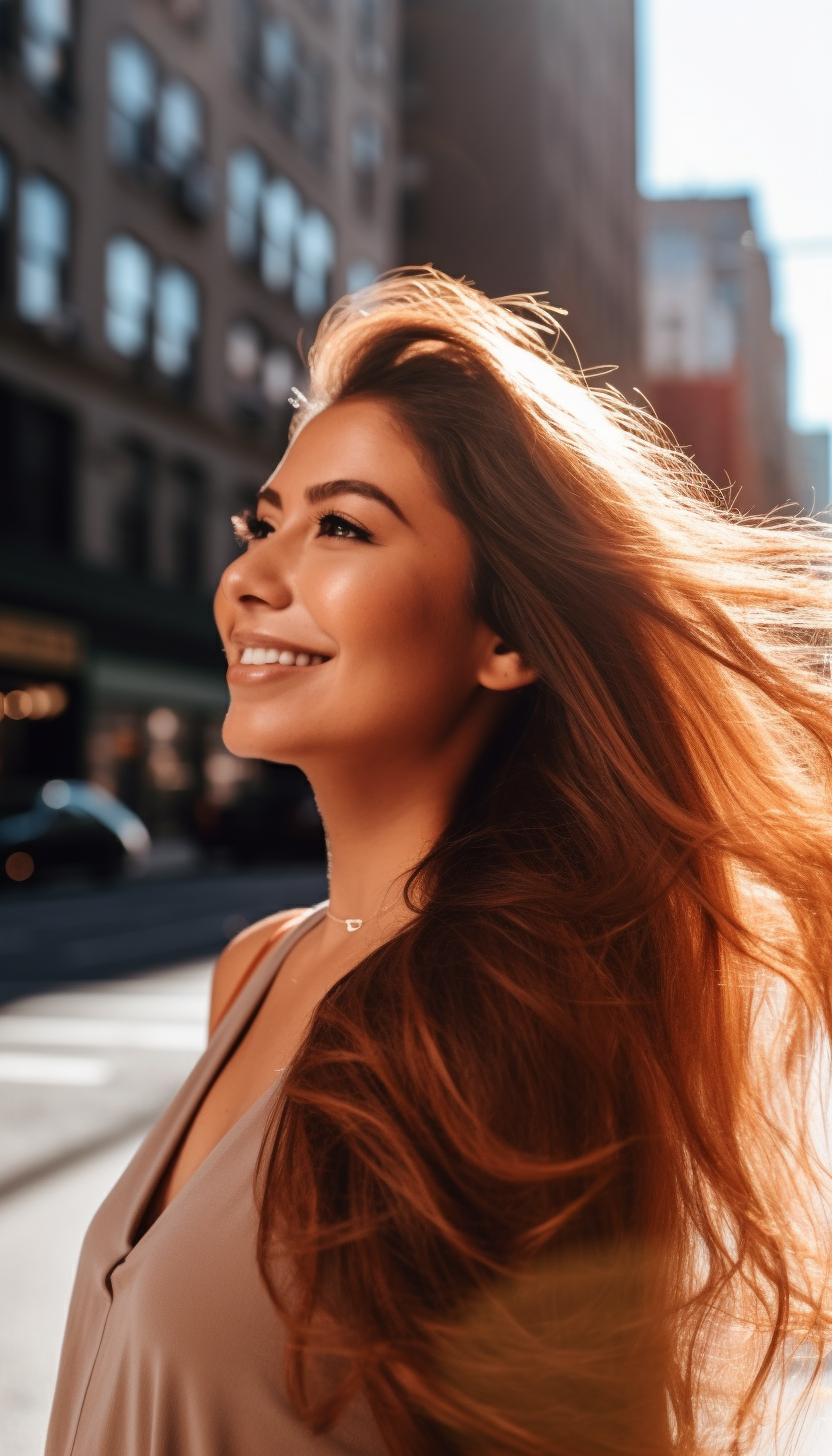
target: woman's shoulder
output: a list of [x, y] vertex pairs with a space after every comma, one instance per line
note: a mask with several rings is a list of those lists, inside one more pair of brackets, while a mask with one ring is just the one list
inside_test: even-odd
[[209, 1024], [210, 1037], [234, 1001], [262, 953], [307, 912], [302, 908], [278, 912], [254, 923], [234, 937], [219, 956], [214, 968], [211, 992]]

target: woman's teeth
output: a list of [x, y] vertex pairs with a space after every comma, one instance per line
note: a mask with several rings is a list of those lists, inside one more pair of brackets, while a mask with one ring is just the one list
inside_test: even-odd
[[296, 653], [287, 649], [281, 650], [275, 648], [253, 647], [245, 647], [242, 652], [240, 660], [241, 665], [258, 665], [277, 664], [285, 666], [295, 666], [320, 665], [324, 660], [321, 655], [309, 654], [301, 651]]

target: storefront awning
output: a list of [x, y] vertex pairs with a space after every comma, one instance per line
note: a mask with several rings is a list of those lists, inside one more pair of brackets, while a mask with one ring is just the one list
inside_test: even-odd
[[221, 674], [134, 658], [107, 654], [96, 654], [90, 658], [89, 685], [95, 706], [132, 707], [142, 709], [164, 706], [185, 711], [199, 711], [222, 716], [228, 707], [228, 690]]

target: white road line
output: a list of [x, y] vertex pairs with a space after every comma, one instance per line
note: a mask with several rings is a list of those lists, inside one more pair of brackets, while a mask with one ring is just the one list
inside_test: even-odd
[[100, 1086], [110, 1081], [113, 1075], [113, 1065], [104, 1058], [62, 1056], [58, 1054], [9, 1051], [0, 1051], [0, 1082], [20, 1084], [66, 1086]]
[[0, 1012], [0, 1021], [11, 1015], [48, 1015], [72, 1018], [79, 1016], [107, 1018], [193, 1022], [206, 1019], [208, 1000], [208, 994], [183, 993], [179, 994], [114, 992], [110, 994], [80, 991], [69, 994], [50, 994], [18, 1000]]
[[145, 1021], [107, 1018], [39, 1016], [16, 1015], [0, 1015], [0, 1046], [55, 1046], [162, 1050], [203, 1051], [207, 1037], [204, 1021]]

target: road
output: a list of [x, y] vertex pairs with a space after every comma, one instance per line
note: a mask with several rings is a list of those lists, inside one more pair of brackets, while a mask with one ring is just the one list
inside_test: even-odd
[[119, 1175], [141, 1137], [189, 1071], [205, 1044], [211, 961], [205, 960], [170, 969], [29, 998], [0, 1009], [0, 1451], [3, 1456], [40, 1456], [74, 1270], [83, 1233], [97, 1205]]
[[205, 1044], [207, 999], [211, 962], [206, 960], [171, 970], [32, 997], [9, 1004], [0, 1011], [0, 1197], [6, 1196], [40, 1178], [149, 1124], [181, 1084]]
[[3, 1456], [41, 1456], [57, 1369], [61, 1341], [80, 1244], [93, 1213], [123, 1169], [140, 1140], [137, 1134], [0, 1200], [0, 1451]]
[[246, 872], [169, 876], [122, 882], [105, 889], [38, 890], [24, 885], [0, 893], [0, 1003], [60, 985], [105, 979], [125, 973], [216, 955], [232, 935], [248, 924], [276, 910], [315, 903], [326, 894], [323, 867], [298, 865]]

